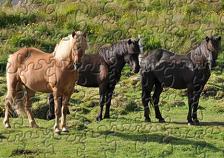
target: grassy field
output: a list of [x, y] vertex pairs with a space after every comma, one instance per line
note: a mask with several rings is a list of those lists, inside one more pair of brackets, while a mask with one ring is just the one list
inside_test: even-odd
[[[161, 109], [167, 123], [158, 123], [154, 116], [154, 112], [151, 108], [151, 112], [153, 123], [148, 123], [144, 122], [142, 106], [140, 102], [140, 93], [139, 82], [132, 83], [131, 79], [135, 79], [136, 76], [130, 77], [123, 77], [122, 81], [117, 85], [114, 97], [112, 102], [111, 119], [106, 119], [100, 122], [95, 121], [98, 109], [98, 89], [91, 88], [77, 87], [80, 93], [74, 93], [72, 97], [70, 109], [71, 113], [68, 118], [68, 123], [70, 132], [58, 136], [53, 134], [53, 128], [54, 121], [47, 121], [39, 118], [36, 122], [40, 125], [39, 129], [29, 129], [27, 119], [17, 118], [11, 119], [12, 123], [12, 129], [4, 129], [2, 125], [0, 127], [0, 144], [3, 148], [0, 148], [0, 157], [95, 157], [173, 157], [224, 157], [224, 145], [223, 141], [224, 135], [224, 103], [221, 95], [223, 95], [221, 91], [208, 86], [206, 92], [204, 92], [200, 102], [199, 117], [201, 124], [200, 126], [188, 126], [186, 122], [186, 117], [188, 109], [187, 104], [187, 99], [184, 95], [184, 91], [178, 91], [170, 89], [161, 94]], [[47, 105], [46, 94], [38, 94], [35, 99], [34, 106], [35, 112], [39, 107]], [[214, 74], [209, 85], [214, 81], [217, 87], [222, 87], [223, 80]], [[4, 77], [1, 77], [1, 88], [5, 90]], [[1, 94], [1, 99], [5, 94]], [[124, 88], [125, 85], [130, 88]], [[46, 114], [46, 111], [42, 113]]]
[[[213, 72], [200, 100], [199, 118], [201, 122], [201, 126], [187, 126], [186, 121], [188, 108], [185, 91], [166, 89], [162, 93], [160, 105], [162, 113], [168, 123], [160, 124], [154, 117], [154, 110], [151, 108], [152, 123], [144, 122], [141, 100], [141, 92], [139, 76], [131, 73], [129, 67], [125, 67], [121, 80], [117, 86], [112, 100], [111, 119], [105, 119], [99, 123], [95, 121], [96, 116], [99, 109], [98, 102], [98, 88], [86, 88], [77, 86], [79, 92], [73, 94], [70, 109], [71, 113], [68, 117], [68, 125], [71, 132], [60, 135], [54, 135], [52, 129], [54, 121], [47, 121], [43, 119], [46, 114], [47, 95], [38, 93], [34, 99], [33, 108], [40, 128], [32, 129], [28, 127], [28, 122], [26, 118], [11, 118], [12, 129], [6, 129], [0, 124], [0, 158], [11, 157], [78, 157], [122, 157], [173, 157], [207, 157], [218, 158], [224, 157], [224, 95], [223, 55], [221, 51], [218, 62], [218, 67]], [[205, 1], [183, 1], [176, 0], [152, 1], [146, 0], [138, 1], [116, 0], [109, 2], [105, 0], [98, 1], [94, 0], [75, 1], [69, 0], [34, 0], [23, 3], [19, 6], [12, 6], [9, 1], [0, 4], [0, 69], [1, 73], [0, 78], [0, 116], [3, 116], [4, 108], [4, 98], [6, 91], [5, 69], [6, 60], [9, 54], [24, 46], [33, 46], [48, 52], [52, 52], [56, 43], [74, 29], [86, 30], [88, 34], [89, 49], [86, 53], [91, 53], [104, 44], [113, 42], [123, 38], [136, 37], [140, 34], [144, 39], [145, 51], [155, 48], [162, 47], [182, 54], [201, 41], [206, 35], [219, 34], [223, 37], [224, 16], [224, 1], [209, 2]], [[0, 122], [4, 119], [0, 117]]]

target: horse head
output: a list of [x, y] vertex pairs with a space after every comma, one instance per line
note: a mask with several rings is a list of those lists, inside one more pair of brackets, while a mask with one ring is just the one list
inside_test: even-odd
[[216, 62], [218, 55], [219, 52], [221, 48], [221, 36], [214, 36], [208, 37], [208, 35], [205, 39], [206, 46], [208, 51], [207, 52], [205, 55], [205, 56], [207, 59], [210, 66], [210, 70], [211, 68], [216, 66]]
[[74, 66], [76, 70], [77, 69], [81, 66], [81, 61], [82, 57], [85, 53], [85, 49], [86, 50], [88, 46], [87, 45], [86, 33], [84, 33], [80, 31], [74, 31], [72, 34], [73, 41], [72, 50], [72, 57], [74, 62]]
[[87, 47], [86, 33], [82, 33], [81, 31], [74, 31], [72, 34], [64, 38], [57, 44], [55, 48], [54, 55], [57, 60], [67, 60], [73, 63], [74, 63], [74, 68], [77, 69], [81, 64], [81, 59], [84, 54], [85, 54], [85, 49], [86, 51]]
[[136, 40], [128, 39], [127, 44], [127, 52], [128, 53], [124, 54], [124, 58], [125, 62], [129, 64], [132, 69], [134, 73], [138, 73], [140, 69], [139, 61], [140, 47], [139, 43], [139, 39]]

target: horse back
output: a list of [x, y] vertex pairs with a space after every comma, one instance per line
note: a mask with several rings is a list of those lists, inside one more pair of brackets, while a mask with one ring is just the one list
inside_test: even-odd
[[193, 69], [192, 66], [193, 66], [191, 61], [188, 57], [187, 55], [179, 55], [164, 49], [156, 49], [152, 51], [147, 53], [143, 58], [141, 65], [142, 68], [145, 69], [149, 70], [151, 71], [156, 69], [161, 66], [175, 65], [175, 64], [179, 65], [180, 64], [185, 64], [185, 66], [189, 66], [188, 67]]
[[42, 65], [47, 63], [47, 61], [51, 60], [51, 56], [53, 56], [49, 53], [46, 53], [42, 51], [35, 48], [21, 48], [16, 52], [10, 55], [9, 54], [7, 65], [7, 70], [6, 72], [10, 74], [15, 74], [19, 73], [23, 71], [26, 71], [31, 68], [36, 70], [39, 69], [40, 69], [44, 66]]
[[195, 74], [192, 62], [186, 55], [180, 55], [176, 54], [164, 49], [157, 49], [148, 54], [143, 61], [141, 73], [149, 77], [154, 78], [158, 81], [165, 87], [170, 87], [178, 89], [181, 89], [186, 88], [187, 84], [192, 82], [193, 78]]
[[41, 59], [46, 60], [51, 56], [53, 56], [49, 53], [46, 53], [38, 49], [30, 47], [31, 48], [22, 48], [16, 52], [10, 55], [8, 59], [8, 62], [12, 63], [12, 62], [19, 66], [19, 65], [23, 64], [27, 61], [35, 61]]
[[108, 67], [106, 63], [102, 57], [98, 54], [87, 54], [83, 56], [82, 61], [82, 65], [79, 70], [79, 77], [78, 84], [83, 86], [90, 87], [97, 87], [103, 82], [107, 79], [108, 73]]
[[102, 57], [98, 54], [87, 54], [83, 56], [82, 59], [81, 64], [82, 62], [82, 66], [81, 66], [79, 71], [82, 72], [90, 72], [99, 73], [100, 71], [100, 67], [101, 65], [105, 65], [106, 67], [106, 64]]
[[149, 52], [148, 52], [144, 55], [142, 60], [140, 64], [142, 70], [145, 71], [150, 71], [154, 69], [155, 69], [156, 65], [162, 61], [167, 60], [172, 56], [176, 55], [175, 54], [166, 50], [162, 49], [157, 49], [153, 50]]

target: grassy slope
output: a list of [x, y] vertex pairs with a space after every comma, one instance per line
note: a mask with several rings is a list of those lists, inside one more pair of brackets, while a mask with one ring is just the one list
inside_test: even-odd
[[146, 49], [158, 47], [163, 47], [178, 52], [183, 53], [193, 45], [201, 41], [206, 35], [215, 34], [222, 34], [223, 24], [223, 1], [208, 3], [195, 1], [191, 3], [185, 3], [181, 1], [174, 0], [169, 2], [168, 0], [160, 1], [142, 1], [138, 3], [134, 1], [116, 0], [112, 2], [91, 0], [87, 1], [69, 3], [69, 0], [53, 4], [54, 0], [34, 0], [32, 4], [29, 3], [24, 6], [11, 8], [5, 7], [1, 7], [0, 16], [1, 47], [0, 51], [3, 56], [16, 50], [22, 46], [35, 46], [51, 53], [57, 41], [58, 42], [60, 38], [70, 33], [72, 29], [79, 29], [88, 31], [90, 45], [92, 51], [103, 44], [119, 40], [123, 38], [134, 37], [140, 34], [144, 37]]
[[[217, 71], [213, 73], [208, 85], [210, 89], [214, 87], [219, 90], [215, 97], [202, 97], [200, 103], [202, 107], [198, 114], [203, 124], [197, 127], [190, 127], [186, 125], [187, 105], [186, 97], [182, 97], [183, 91], [167, 90], [161, 95], [161, 111], [169, 123], [161, 124], [157, 123], [152, 109], [153, 123], [143, 123], [143, 111], [141, 103], [139, 82], [135, 85], [131, 80], [129, 70], [125, 70], [121, 81], [117, 86], [112, 102], [111, 119], [96, 123], [95, 119], [98, 109], [98, 89], [78, 87], [81, 92], [73, 94], [71, 102], [71, 109], [72, 113], [69, 118], [70, 133], [55, 137], [52, 132], [53, 121], [38, 120], [41, 129], [30, 129], [26, 120], [11, 118], [14, 128], [7, 130], [0, 126], [0, 157], [12, 156], [17, 157], [85, 157], [166, 157], [224, 157], [224, 131], [223, 118], [224, 106], [222, 97], [223, 85], [223, 75]], [[223, 19], [223, 2], [211, 3], [196, 2], [192, 3], [186, 3], [175, 0], [170, 2], [166, 1], [144, 1], [144, 3], [137, 3], [133, 1], [119, 0], [106, 4], [106, 1], [97, 2], [93, 0], [72, 5], [63, 2], [59, 4], [52, 4], [53, 0], [35, 0], [36, 5], [30, 5], [28, 14], [23, 14], [26, 8], [19, 8], [15, 11], [7, 7], [1, 8], [0, 15], [0, 57], [2, 64], [6, 63], [6, 56], [22, 46], [35, 46], [50, 53], [59, 39], [69, 33], [73, 29], [85, 29], [89, 32], [90, 51], [94, 50], [102, 44], [140, 34], [144, 37], [146, 49], [150, 49], [161, 46], [174, 51], [182, 53], [211, 33], [218, 33], [222, 35]], [[5, 77], [1, 75], [0, 82], [0, 104], [3, 105], [6, 90]], [[38, 107], [47, 103], [46, 94], [37, 94], [33, 107]], [[174, 103], [178, 105], [177, 101], [185, 106], [173, 107]], [[220, 58], [220, 68], [223, 59], [222, 54]], [[25, 153], [18, 154], [23, 148]]]
[[[6, 147], [0, 149], [0, 157], [7, 157], [11, 155], [19, 156], [19, 153], [15, 154], [16, 149], [35, 152], [30, 154], [25, 154], [29, 156], [43, 157], [46, 153], [48, 157], [76, 157], [85, 155], [89, 157], [102, 157], [106, 155], [108, 157], [161, 157], [165, 156], [172, 157], [204, 157], [223, 157], [223, 148], [224, 126], [223, 122], [224, 117], [223, 112], [224, 108], [223, 101], [213, 98], [202, 97], [200, 104], [203, 107], [199, 111], [199, 117], [202, 122], [202, 126], [190, 126], [186, 125], [187, 103], [187, 98], [177, 94], [183, 94], [183, 91], [167, 90], [161, 95], [161, 110], [168, 123], [163, 124], [157, 123], [152, 110], [152, 115], [153, 123], [147, 123], [143, 122], [143, 109], [140, 103], [140, 90], [138, 84], [134, 86], [130, 83], [130, 79], [126, 77], [117, 86], [113, 100], [110, 120], [104, 120], [99, 123], [95, 122], [95, 118], [97, 114], [98, 108], [97, 104], [98, 100], [97, 89], [89, 88], [77, 87], [80, 92], [74, 94], [71, 101], [73, 105], [69, 108], [72, 112], [68, 119], [68, 124], [70, 128], [70, 133], [59, 136], [54, 136], [52, 131], [53, 121], [37, 120], [41, 128], [37, 129], [32, 129], [28, 128], [28, 123], [26, 119], [17, 118], [11, 119], [13, 127], [12, 129], [4, 129], [1, 125], [0, 130], [0, 144]], [[37, 96], [44, 101], [42, 102], [35, 101], [34, 105], [41, 105], [46, 104], [45, 95]], [[173, 107], [173, 101], [182, 101], [186, 104], [182, 106]], [[127, 89], [119, 88], [127, 84], [132, 88]], [[24, 155], [20, 155], [22, 158]]]

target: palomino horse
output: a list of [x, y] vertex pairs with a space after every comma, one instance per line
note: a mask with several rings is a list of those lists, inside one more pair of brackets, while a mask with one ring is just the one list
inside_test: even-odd
[[[73, 33], [67, 37], [62, 39], [55, 49], [54, 53], [46, 53], [39, 50], [35, 48], [23, 48], [13, 54], [9, 56], [8, 60], [6, 77], [7, 79], [7, 93], [5, 105], [5, 113], [4, 124], [6, 128], [10, 128], [9, 119], [9, 110], [12, 104], [16, 104], [16, 98], [21, 97], [19, 92], [25, 93], [24, 97], [25, 105], [17, 104], [16, 108], [20, 112], [24, 109], [26, 113], [31, 127], [38, 127], [34, 119], [33, 115], [31, 111], [31, 97], [35, 95], [35, 92], [53, 93], [55, 101], [55, 122], [54, 129], [56, 133], [60, 133], [60, 128], [65, 132], [67, 131], [66, 122], [66, 112], [70, 97], [73, 91], [75, 83], [78, 78], [78, 72], [76, 66], [81, 64], [81, 59], [84, 54], [87, 47], [86, 35], [79, 31]], [[62, 109], [60, 110], [58, 106], [59, 105], [58, 100], [60, 96], [62, 99]], [[59, 127], [59, 118], [61, 115], [61, 127]]]
[[[186, 55], [178, 55], [166, 50], [162, 49], [157, 49], [146, 55], [143, 59], [141, 65], [142, 87], [142, 102], [144, 106], [144, 116], [146, 121], [151, 121], [149, 115], [149, 109], [148, 105], [149, 101], [154, 105], [156, 118], [159, 119], [159, 122], [165, 122], [160, 112], [158, 104], [160, 95], [164, 87], [170, 87], [176, 89], [187, 89], [188, 93], [188, 99], [189, 109], [187, 119], [189, 125], [195, 124], [199, 124], [199, 121], [197, 117], [197, 112], [199, 100], [200, 95], [206, 83], [210, 76], [211, 67], [215, 66], [216, 60], [221, 47], [221, 37], [212, 36], [206, 38], [202, 43], [193, 49]], [[152, 100], [151, 98], [151, 92], [155, 84], [155, 88]]]
[[[138, 57], [140, 52], [139, 40], [126, 39], [112, 45], [104, 46], [99, 49], [99, 53], [95, 54], [87, 54], [83, 56], [82, 60], [82, 64], [79, 70], [79, 78], [77, 84], [82, 86], [89, 87], [99, 87], [100, 99], [100, 111], [97, 117], [98, 121], [102, 120], [103, 107], [106, 101], [106, 109], [105, 113], [104, 118], [109, 118], [110, 116], [109, 114], [111, 101], [113, 92], [116, 84], [119, 80], [121, 76], [121, 72], [125, 64], [128, 63], [132, 68], [135, 73], [138, 73], [140, 68], [139, 63]], [[50, 119], [54, 117], [54, 100], [52, 95], [50, 95], [49, 100], [50, 105], [49, 110], [48, 118]]]

